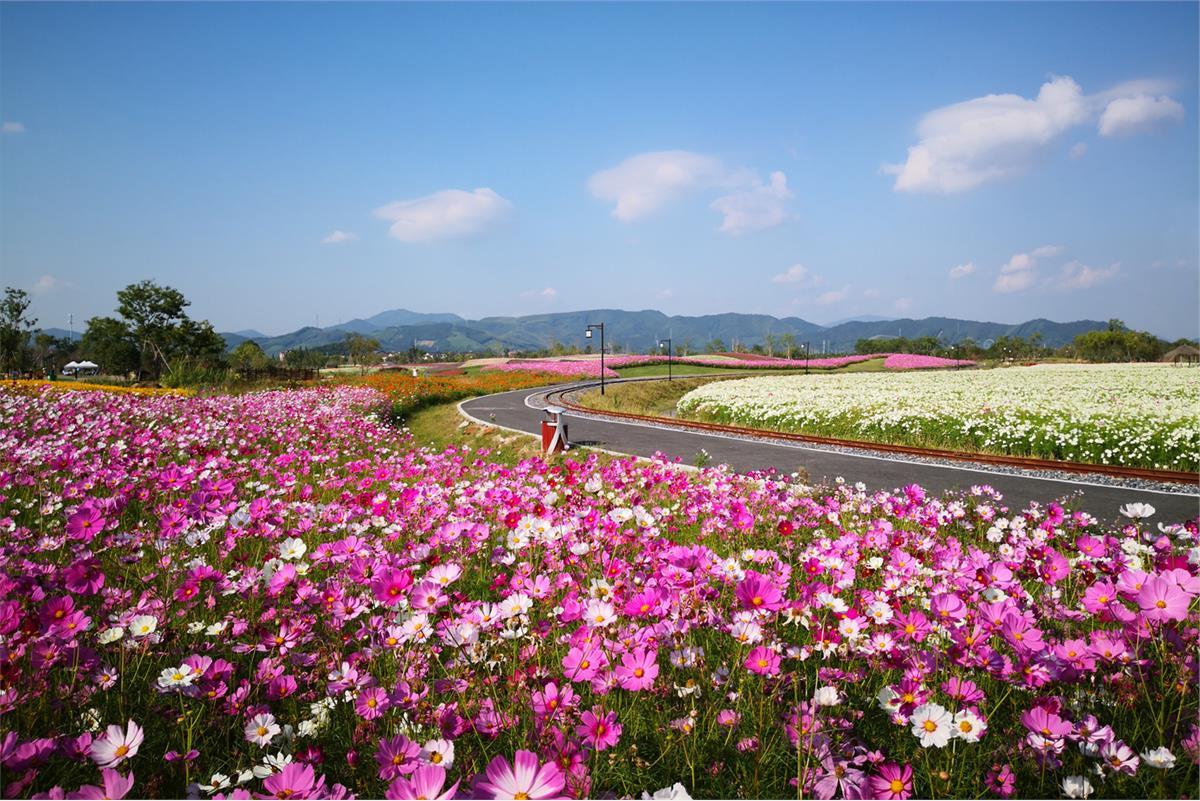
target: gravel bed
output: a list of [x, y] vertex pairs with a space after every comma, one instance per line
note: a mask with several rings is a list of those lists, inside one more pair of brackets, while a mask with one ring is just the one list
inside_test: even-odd
[[[1134, 478], [1124, 478], [1097, 473], [1080, 473], [1052, 470], [1038, 470], [962, 460], [900, 454], [864, 448], [804, 442], [803, 447], [816, 450], [850, 454], [869, 454], [914, 463], [955, 467], [974, 465], [982, 469], [999, 474], [1069, 481], [1085, 481], [1095, 484], [1132, 489], [1155, 490], [1200, 497], [1200, 484], [1170, 483]], [[772, 441], [784, 444], [795, 444], [787, 440], [775, 440], [768, 434], [764, 436], [751, 436], [721, 431], [722, 436], [750, 441]], [[613, 419], [602, 414], [583, 413], [571, 410], [568, 415], [612, 423]], [[639, 425], [680, 431], [681, 427], [638, 420]], [[543, 410], [546, 405], [544, 394], [529, 399], [528, 405]]]

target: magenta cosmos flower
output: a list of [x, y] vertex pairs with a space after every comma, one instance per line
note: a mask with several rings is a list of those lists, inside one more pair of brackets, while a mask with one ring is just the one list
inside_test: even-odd
[[328, 796], [324, 786], [325, 776], [316, 777], [313, 766], [294, 762], [285, 766], [282, 771], [264, 779], [264, 794], [257, 794], [260, 799], [299, 799], [322, 798]]
[[738, 600], [744, 608], [752, 610], [760, 610], [775, 611], [781, 608], [783, 599], [782, 593], [778, 587], [764, 576], [754, 571], [747, 571], [743, 580], [738, 584], [735, 594]]
[[486, 794], [486, 798], [503, 799], [550, 799], [559, 797], [565, 786], [565, 780], [562, 772], [553, 761], [541, 766], [536, 754], [526, 750], [517, 750], [511, 765], [505, 757], [496, 757], [487, 766], [484, 778], [475, 785], [478, 792]]
[[626, 690], [633, 691], [647, 689], [653, 685], [655, 679], [659, 673], [659, 668], [657, 664], [657, 651], [647, 652], [644, 648], [638, 647], [633, 652], [622, 654], [621, 665], [615, 668], [615, 673], [620, 687]]
[[380, 778], [386, 781], [394, 779], [400, 775], [413, 773], [419, 765], [420, 746], [403, 735], [397, 735], [393, 737], [381, 740], [376, 755]]
[[622, 726], [617, 720], [617, 715], [613, 712], [605, 713], [602, 707], [597, 707], [590, 711], [585, 711], [581, 716], [581, 723], [576, 728], [576, 734], [595, 750], [599, 752], [616, 745], [622, 731]]
[[1183, 621], [1187, 616], [1190, 596], [1173, 581], [1161, 576], [1154, 576], [1145, 582], [1138, 593], [1137, 602], [1146, 619], [1160, 622], [1172, 620]]
[[446, 775], [445, 769], [435, 765], [424, 765], [416, 769], [410, 777], [400, 777], [391, 782], [385, 791], [385, 799], [424, 799], [430, 801], [437, 801], [454, 798], [459, 785], [458, 781], [443, 791]]
[[379, 602], [391, 606], [398, 604], [404, 596], [404, 592], [412, 583], [412, 577], [410, 573], [396, 568], [387, 568], [380, 572], [373, 581], [371, 587], [374, 595]]
[[892, 763], [887, 763], [879, 767], [879, 773], [869, 779], [869, 787], [873, 798], [891, 801], [898, 799], [907, 799], [911, 797], [913, 792], [913, 785], [912, 781], [913, 773], [911, 766], [907, 765], [900, 766]]
[[753, 673], [764, 675], [777, 675], [780, 670], [780, 656], [765, 646], [758, 646], [749, 653], [744, 662], [744, 666]]
[[87, 542], [91, 541], [103, 528], [106, 522], [101, 512], [89, 504], [85, 504], [69, 517], [67, 523], [67, 533], [71, 538]]
[[72, 793], [70, 797], [78, 799], [107, 799], [111, 801], [117, 801], [124, 798], [134, 783], [134, 776], [131, 772], [128, 777], [124, 777], [116, 770], [109, 768], [104, 768], [101, 772], [103, 787], [92, 785], [86, 785], [79, 788], [76, 792]]

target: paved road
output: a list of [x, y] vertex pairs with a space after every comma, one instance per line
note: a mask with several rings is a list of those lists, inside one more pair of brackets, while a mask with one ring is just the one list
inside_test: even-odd
[[[648, 458], [658, 451], [691, 465], [702, 448], [710, 454], [713, 464], [726, 463], [739, 472], [773, 468], [789, 473], [803, 467], [814, 483], [829, 482], [840, 476], [851, 482], [864, 482], [869, 488], [889, 490], [916, 482], [932, 492], [989, 484], [1004, 494], [1006, 502], [1013, 507], [1024, 506], [1029, 500], [1047, 502], [1078, 492], [1083, 497], [1080, 507], [1107, 521], [1118, 516], [1118, 507], [1129, 502], [1149, 502], [1158, 512], [1149, 522], [1177, 522], [1200, 515], [1200, 499], [1195, 495], [1107, 486], [1078, 481], [1043, 479], [995, 472], [984, 466], [947, 467], [906, 461], [894, 455], [850, 454], [826, 451], [784, 441], [747, 440], [711, 433], [655, 427], [627, 421], [585, 419], [567, 414], [570, 442]], [[467, 400], [460, 405], [463, 411], [475, 419], [527, 433], [539, 433], [543, 413], [526, 405], [526, 398], [537, 396], [547, 390], [521, 390]]]

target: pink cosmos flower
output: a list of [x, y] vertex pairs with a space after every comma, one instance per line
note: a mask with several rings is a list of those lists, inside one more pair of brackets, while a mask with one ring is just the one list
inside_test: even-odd
[[1135, 775], [1140, 763], [1140, 759], [1136, 752], [1124, 742], [1115, 740], [1104, 743], [1100, 749], [1100, 756], [1107, 763], [1108, 767], [1118, 772], [1130, 775]]
[[911, 766], [906, 764], [902, 766], [891, 763], [885, 763], [879, 767], [879, 773], [869, 779], [869, 789], [873, 798], [882, 799], [886, 801], [893, 801], [911, 798], [913, 791], [913, 772]]
[[744, 666], [753, 673], [761, 675], [777, 675], [780, 671], [780, 665], [781, 661], [779, 655], [765, 646], [759, 646], [750, 651], [744, 662]]
[[379, 777], [386, 781], [391, 780], [401, 775], [413, 773], [418, 768], [421, 750], [420, 746], [403, 735], [397, 735], [393, 737], [381, 740], [375, 758], [379, 766]]
[[390, 705], [390, 701], [387, 692], [377, 686], [364, 689], [358, 695], [355, 701], [355, 709], [358, 715], [365, 720], [374, 720], [382, 716]]
[[912, 611], [895, 616], [892, 624], [904, 638], [917, 642], [922, 642], [927, 638], [930, 628], [927, 618], [920, 611]]
[[783, 597], [782, 593], [778, 587], [766, 577], [754, 571], [747, 571], [742, 581], [738, 585], [734, 594], [744, 609], [756, 610], [776, 611], [782, 607]]
[[1011, 797], [1015, 790], [1015, 777], [1010, 764], [1000, 765], [996, 764], [990, 769], [986, 778], [986, 785], [992, 792], [1004, 798]]
[[659, 672], [659, 668], [657, 664], [657, 651], [647, 652], [644, 648], [638, 647], [634, 651], [623, 654], [621, 660], [622, 664], [615, 668], [615, 674], [622, 689], [633, 691], [647, 689], [652, 686]]
[[560, 797], [565, 787], [565, 777], [556, 763], [552, 762], [541, 765], [536, 754], [526, 750], [517, 750], [511, 765], [504, 757], [496, 757], [487, 766], [484, 778], [476, 784], [476, 790], [492, 799], [551, 799]]
[[1173, 620], [1182, 621], [1186, 619], [1190, 598], [1174, 581], [1162, 576], [1155, 576], [1147, 579], [1138, 592], [1136, 600], [1144, 616], [1150, 621], [1163, 622]]
[[427, 799], [431, 801], [454, 798], [459, 785], [458, 781], [443, 791], [446, 775], [445, 769], [435, 765], [424, 765], [417, 768], [410, 777], [398, 777], [390, 783], [385, 792], [385, 799]]
[[573, 707], [578, 701], [578, 697], [568, 684], [560, 688], [554, 682], [550, 682], [540, 691], [535, 691], [532, 695], [532, 705], [536, 717], [540, 719], [554, 716], [560, 709]]
[[89, 756], [100, 768], [111, 768], [136, 755], [144, 737], [143, 729], [130, 719], [125, 730], [118, 725], [110, 725], [103, 736], [93, 741]]
[[1020, 718], [1022, 724], [1030, 731], [1047, 738], [1061, 738], [1069, 735], [1074, 731], [1074, 727], [1069, 723], [1063, 720], [1059, 715], [1040, 706], [1035, 706], [1023, 712]]
[[89, 503], [82, 506], [67, 519], [67, 535], [73, 539], [89, 542], [102, 530], [106, 522], [101, 512]]
[[399, 603], [403, 599], [405, 590], [412, 584], [412, 575], [407, 571], [391, 567], [380, 571], [373, 580], [371, 586], [373, 594], [378, 601], [386, 605], [393, 606]]
[[325, 779], [324, 775], [317, 777], [312, 766], [296, 762], [286, 764], [283, 770], [269, 777], [264, 780], [264, 794], [255, 794], [260, 799], [308, 799], [327, 798], [329, 794], [324, 787]]
[[598, 672], [607, 665], [607, 658], [602, 651], [593, 647], [572, 647], [564, 658], [562, 663], [566, 677], [573, 681], [589, 681], [596, 676]]
[[616, 745], [622, 731], [622, 726], [617, 720], [617, 715], [613, 712], [605, 713], [602, 707], [596, 707], [591, 710], [584, 712], [581, 717], [581, 723], [576, 728], [576, 734], [598, 752]]
[[92, 785], [81, 786], [78, 790], [67, 797], [74, 799], [108, 799], [112, 801], [122, 800], [134, 784], [134, 776], [131, 772], [128, 777], [124, 777], [116, 770], [109, 768], [104, 768], [101, 772], [103, 787]]

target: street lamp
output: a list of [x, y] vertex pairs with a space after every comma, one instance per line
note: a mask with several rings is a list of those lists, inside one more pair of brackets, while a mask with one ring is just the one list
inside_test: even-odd
[[605, 346], [604, 338], [605, 336], [605, 327], [604, 323], [588, 325], [585, 331], [585, 338], [591, 339], [593, 335], [593, 329], [598, 329], [600, 333], [600, 378], [601, 394], [605, 395], [605, 366], [604, 362]]
[[658, 342], [658, 345], [660, 349], [665, 345], [667, 349], [668, 361], [668, 381], [672, 380], [672, 338], [667, 338]]

